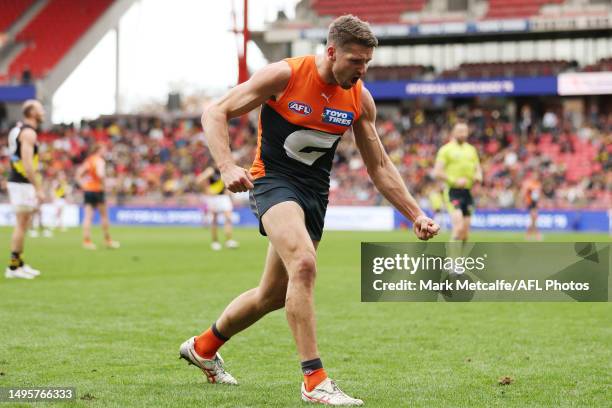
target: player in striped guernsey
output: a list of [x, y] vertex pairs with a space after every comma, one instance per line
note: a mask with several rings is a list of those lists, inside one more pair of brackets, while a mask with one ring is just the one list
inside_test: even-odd
[[[368, 24], [353, 16], [338, 17], [330, 26], [325, 54], [288, 59], [269, 65], [253, 75], [250, 80], [236, 87], [208, 108], [203, 117], [203, 124], [209, 147], [226, 186], [231, 192], [250, 191], [252, 207], [259, 220], [260, 232], [268, 237], [270, 243], [260, 285], [235, 298], [211, 327], [199, 336], [187, 340], [180, 348], [180, 355], [203, 370], [210, 382], [236, 384], [236, 380], [226, 371], [217, 350], [232, 336], [247, 328], [269, 312], [284, 307], [301, 362], [304, 379], [301, 389], [301, 397], [304, 401], [332, 405], [362, 405], [363, 401], [343, 393], [327, 375], [320, 358], [316, 337], [313, 294], [316, 272], [316, 250], [322, 236], [324, 218], [328, 200], [330, 171], [335, 150], [341, 137], [351, 129], [372, 181], [383, 195], [414, 224], [414, 231], [418, 238], [426, 240], [437, 234], [439, 226], [425, 215], [406, 188], [398, 172], [385, 152], [375, 128], [376, 108], [372, 97], [361, 81], [378, 43]], [[253, 110], [261, 105], [256, 158], [250, 172], [236, 165], [230, 151], [227, 120]]]
[[44, 122], [45, 111], [41, 103], [36, 100], [28, 100], [22, 105], [23, 120], [16, 125], [8, 134], [8, 144], [10, 155], [10, 173], [7, 185], [10, 201], [16, 214], [16, 221], [11, 240], [11, 256], [9, 264], [5, 271], [5, 278], [15, 278], [32, 279], [40, 274], [40, 271], [34, 269], [25, 263], [22, 257], [24, 245], [25, 234], [32, 220], [33, 215], [45, 199], [45, 195], [42, 185], [42, 178], [38, 175], [39, 149], [36, 129]]

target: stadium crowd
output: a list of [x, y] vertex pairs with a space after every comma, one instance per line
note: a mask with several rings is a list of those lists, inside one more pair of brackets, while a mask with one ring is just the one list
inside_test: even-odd
[[[433, 191], [440, 191], [442, 186], [431, 178], [436, 152], [447, 140], [449, 127], [461, 116], [469, 120], [470, 140], [479, 150], [485, 181], [474, 189], [477, 208], [511, 208], [524, 206], [520, 192], [522, 182], [535, 170], [543, 185], [541, 208], [610, 208], [612, 191], [612, 115], [592, 115], [583, 126], [573, 126], [571, 116], [551, 111], [536, 119], [528, 107], [524, 107], [514, 123], [498, 110], [478, 108], [432, 112], [421, 110], [380, 114], [377, 125], [384, 146], [409, 187], [425, 208], [429, 207], [428, 198]], [[141, 205], [197, 205], [200, 188], [196, 182], [196, 176], [212, 163], [198, 118], [179, 119], [167, 124], [155, 118], [129, 116], [83, 121], [78, 128], [72, 125], [59, 125], [40, 133], [40, 156], [45, 179], [50, 181], [61, 171], [71, 180], [77, 165], [85, 158], [90, 147], [97, 143], [107, 143], [110, 147], [107, 172], [107, 193], [111, 203]], [[330, 203], [340, 205], [378, 205], [385, 202], [370, 182], [351, 135], [339, 143], [331, 178]], [[237, 121], [230, 124], [230, 135], [236, 161], [247, 168], [252, 163], [256, 147], [256, 131], [253, 120], [242, 128]], [[9, 170], [6, 131], [1, 139], [3, 152], [0, 162], [0, 194], [6, 195], [6, 182]]]
[[[423, 206], [428, 207], [427, 199], [433, 190], [441, 190], [442, 186], [431, 178], [437, 150], [447, 141], [450, 127], [460, 116], [468, 120], [470, 131], [470, 142], [478, 148], [485, 181], [473, 189], [478, 208], [521, 208], [525, 205], [520, 193], [522, 182], [534, 171], [543, 185], [543, 196], [540, 201], [540, 208], [610, 208], [612, 201], [612, 115], [593, 115], [588, 123], [577, 127], [572, 124], [572, 118], [559, 112], [548, 111], [539, 119], [534, 118], [530, 109], [526, 106], [515, 123], [498, 111], [477, 108], [460, 112], [450, 110], [433, 114], [418, 110], [408, 114], [379, 115], [378, 130], [386, 150], [415, 195], [421, 200]], [[382, 199], [367, 180], [365, 169], [353, 142], [347, 139], [339, 146], [334, 173], [331, 202], [344, 203], [357, 202], [377, 205]]]

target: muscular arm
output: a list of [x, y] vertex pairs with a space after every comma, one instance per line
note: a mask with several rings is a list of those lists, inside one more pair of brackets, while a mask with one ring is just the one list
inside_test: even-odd
[[475, 174], [474, 180], [478, 183], [481, 183], [483, 180], [483, 175], [482, 168], [479, 160], [476, 165]]
[[23, 163], [25, 174], [27, 178], [37, 191], [41, 190], [42, 186], [40, 180], [36, 176], [37, 169], [34, 168], [34, 148], [36, 141], [36, 134], [32, 129], [23, 129], [20, 136], [21, 140], [21, 158]]
[[441, 160], [436, 160], [434, 167], [433, 174], [434, 178], [445, 182], [448, 180], [444, 170], [444, 164]]
[[77, 168], [75, 176], [76, 181], [79, 186], [82, 187], [83, 183], [83, 176], [85, 172], [86, 168], [84, 163]]
[[247, 172], [235, 165], [231, 155], [228, 131], [228, 120], [246, 113], [256, 108], [272, 97], [277, 96], [283, 92], [289, 82], [291, 75], [291, 69], [286, 62], [282, 61], [267, 66], [257, 72], [247, 81], [231, 89], [227, 94], [207, 108], [202, 117], [202, 123], [210, 151], [214, 160], [222, 174], [223, 181], [231, 192], [245, 191], [252, 186]]
[[96, 174], [100, 180], [101, 186], [103, 191], [104, 191], [106, 183], [106, 162], [102, 157], [98, 157], [95, 163], [95, 170]]
[[417, 226], [418, 225], [419, 231], [415, 227], [415, 232], [420, 239], [428, 239], [437, 233], [439, 226], [429, 219], [425, 215], [406, 187], [398, 171], [392, 163], [384, 149], [375, 127], [376, 108], [372, 97], [367, 89], [363, 88], [362, 99], [362, 114], [358, 121], [354, 124], [353, 129], [357, 146], [361, 154], [370, 177], [376, 187], [387, 200], [405, 216]]
[[99, 177], [102, 182], [103, 184], [105, 180], [106, 169], [105, 166], [105, 161], [102, 159], [98, 159], [95, 164], [96, 166], [95, 168], [97, 176]]

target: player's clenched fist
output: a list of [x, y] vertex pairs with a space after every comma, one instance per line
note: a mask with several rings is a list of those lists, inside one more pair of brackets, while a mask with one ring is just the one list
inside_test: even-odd
[[228, 190], [234, 193], [247, 191], [254, 187], [252, 182], [253, 180], [249, 172], [245, 169], [233, 164], [220, 169], [221, 175], [224, 185], [228, 188]]
[[440, 227], [437, 223], [427, 216], [422, 215], [418, 216], [414, 222], [413, 227], [414, 232], [417, 237], [422, 240], [428, 240], [435, 236], [439, 231]]

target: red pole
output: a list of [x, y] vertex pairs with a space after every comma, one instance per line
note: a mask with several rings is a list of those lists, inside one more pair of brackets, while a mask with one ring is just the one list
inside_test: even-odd
[[250, 34], [248, 26], [248, 0], [244, 0], [244, 4], [243, 33], [243, 54], [245, 62], [245, 68], [247, 68], [247, 74], [248, 72], [248, 68], [246, 67], [247, 53], [247, 44], [250, 39]]
[[242, 54], [239, 60], [239, 74], [238, 83], [242, 83], [248, 80], [249, 76], [247, 61], [247, 45], [250, 38], [250, 33], [248, 27], [248, 0], [244, 0], [243, 25], [243, 43]]
[[[249, 79], [249, 75], [247, 61], [247, 46], [249, 39], [250, 35], [248, 27], [248, 0], [244, 0], [243, 21], [243, 41], [242, 52], [239, 56], [239, 63], [238, 82], [239, 84], [245, 82]], [[240, 125], [241, 129], [246, 129], [248, 126], [248, 115], [244, 114], [240, 119]]]

